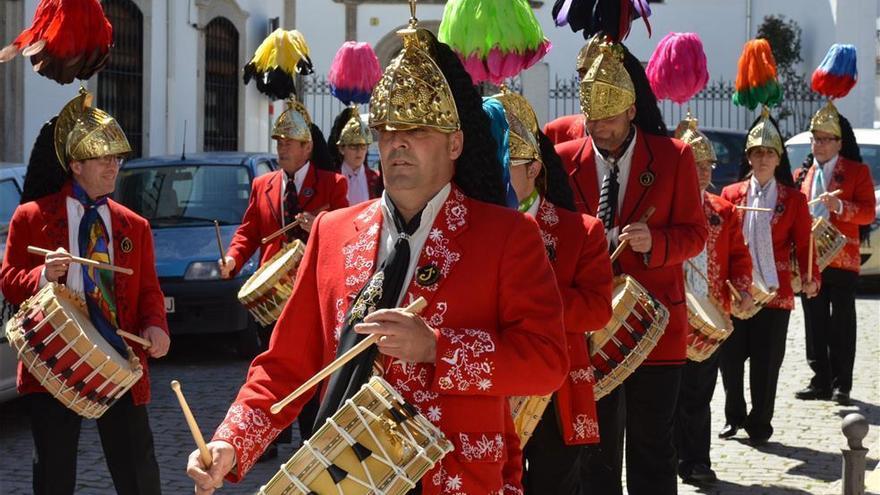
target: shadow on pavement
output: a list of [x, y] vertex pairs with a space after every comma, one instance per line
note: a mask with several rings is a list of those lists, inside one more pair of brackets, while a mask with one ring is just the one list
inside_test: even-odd
[[744, 485], [720, 479], [711, 485], [691, 485], [696, 487], [698, 493], [710, 495], [737, 495], [744, 494], [753, 495], [757, 494], [768, 495], [794, 494], [815, 495], [803, 490], [773, 485]]
[[[764, 445], [751, 447], [758, 451], [800, 461], [800, 464], [786, 471], [794, 475], [804, 476], [826, 482], [832, 482], [841, 478], [841, 455], [837, 453], [828, 453], [805, 447], [784, 445], [778, 442], [771, 441]], [[841, 446], [845, 445], [845, 440], [841, 433], [840, 442]], [[834, 469], [829, 469], [828, 466], [834, 466]], [[743, 439], [740, 443], [746, 443]]]
[[[850, 413], [859, 413], [863, 415], [871, 426], [880, 426], [880, 405], [872, 404], [856, 399], [852, 399], [852, 405], [843, 407], [836, 414], [842, 419]], [[841, 436], [843, 438], [842, 433]]]

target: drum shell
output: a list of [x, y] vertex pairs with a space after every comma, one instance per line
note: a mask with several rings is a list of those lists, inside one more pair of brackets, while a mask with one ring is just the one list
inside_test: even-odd
[[544, 396], [517, 396], [509, 398], [510, 409], [516, 431], [520, 441], [520, 448], [524, 448], [541, 419], [550, 401], [552, 395], [546, 395]]
[[733, 329], [731, 321], [714, 302], [696, 297], [692, 294], [687, 293], [689, 332], [687, 339], [687, 356], [690, 361], [701, 362], [709, 358], [731, 334]]
[[[292, 242], [285, 245], [282, 249], [263, 264], [242, 286], [238, 293], [238, 299], [262, 326], [270, 326], [279, 318], [286, 302], [292, 294], [298, 268], [304, 254], [304, 244], [297, 239]], [[288, 258], [272, 273], [268, 273], [285, 257]]]

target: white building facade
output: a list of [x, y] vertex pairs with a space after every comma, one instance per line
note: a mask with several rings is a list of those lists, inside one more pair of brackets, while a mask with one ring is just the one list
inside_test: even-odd
[[[302, 31], [310, 45], [316, 76], [324, 76], [338, 47], [347, 39], [371, 42], [384, 66], [401, 47], [394, 31], [405, 25], [410, 14], [407, 0], [101, 0], [114, 23], [116, 44], [108, 68], [84, 84], [97, 95], [97, 104], [119, 118], [142, 156], [180, 153], [185, 145], [188, 151], [231, 149], [263, 152], [271, 148], [269, 133], [272, 112], [281, 110], [280, 102], [273, 105], [253, 87], [241, 84], [241, 69], [274, 24]], [[765, 15], [783, 15], [803, 28], [801, 72], [810, 74], [833, 42], [856, 44], [859, 52], [859, 85], [837, 105], [856, 127], [871, 127], [878, 118], [877, 39], [880, 0], [667, 0], [651, 3], [653, 35], [650, 39], [639, 20], [626, 43], [637, 57], [646, 62], [658, 41], [669, 31], [693, 31], [701, 35], [709, 61], [710, 79], [732, 81], [743, 43], [754, 36]], [[0, 161], [25, 162], [41, 126], [77, 92], [78, 84], [61, 86], [32, 72], [30, 62], [18, 56], [14, 62], [0, 65]], [[547, 100], [556, 78], [571, 78], [575, 56], [583, 41], [582, 35], [552, 25], [551, 0], [530, 2], [554, 47], [543, 62], [523, 76], [522, 87], [543, 122], [559, 113]], [[8, 0], [0, 4], [0, 44], [7, 44], [30, 22], [39, 0]], [[419, 0], [417, 14], [423, 26], [435, 29], [441, 18], [445, 0]], [[332, 118], [315, 118], [328, 134]]]

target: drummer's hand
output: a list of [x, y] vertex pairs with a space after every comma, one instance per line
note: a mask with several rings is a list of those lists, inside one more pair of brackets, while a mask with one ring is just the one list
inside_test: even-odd
[[195, 483], [195, 493], [199, 495], [209, 495], [214, 493], [215, 489], [221, 487], [224, 476], [232, 469], [235, 463], [235, 450], [230, 444], [224, 441], [214, 441], [207, 444], [208, 449], [212, 456], [212, 467], [206, 471], [200, 457], [199, 449], [193, 450], [188, 459], [187, 474]]
[[633, 251], [640, 253], [649, 253], [652, 247], [652, 239], [650, 229], [647, 224], [638, 222], [627, 225], [623, 228], [619, 237], [620, 242], [628, 240], [629, 244]]
[[62, 247], [45, 256], [45, 264], [44, 268], [45, 272], [45, 277], [48, 282], [56, 282], [67, 273], [69, 265], [72, 259], [71, 255]]
[[830, 212], [839, 212], [842, 205], [842, 201], [835, 196], [827, 192], [825, 192], [818, 197]]
[[221, 260], [218, 260], [218, 266], [219, 264], [221, 278], [225, 279], [229, 279], [235, 267], [235, 258], [227, 256]]
[[740, 291], [740, 299], [734, 301], [734, 305], [739, 313], [746, 313], [750, 311], [754, 308], [754, 300], [750, 293], [744, 291]]
[[316, 217], [317, 216], [307, 212], [301, 212], [296, 217], [299, 221], [300, 227], [305, 231], [310, 233], [313, 224]]
[[157, 326], [150, 326], [143, 330], [141, 336], [150, 341], [152, 345], [147, 350], [151, 357], [156, 358], [160, 358], [166, 355], [170, 347], [170, 338], [166, 332]]
[[802, 289], [807, 298], [811, 298], [815, 297], [818, 293], [819, 289], [819, 284], [814, 280], [810, 281], [802, 284]]
[[377, 334], [382, 335], [377, 344], [380, 353], [408, 362], [419, 363], [434, 363], [436, 354], [436, 333], [418, 315], [414, 315], [399, 309], [385, 309], [373, 312], [366, 317], [363, 323], [357, 324], [354, 328], [357, 333], [364, 334]]

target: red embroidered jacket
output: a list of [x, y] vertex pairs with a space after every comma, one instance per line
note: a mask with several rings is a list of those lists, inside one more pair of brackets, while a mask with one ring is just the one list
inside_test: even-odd
[[708, 232], [706, 251], [710, 295], [715, 301], [720, 303], [726, 313], [730, 313], [731, 293], [725, 281], [729, 280], [739, 292], [748, 292], [752, 282], [752, 267], [751, 256], [743, 238], [741, 221], [733, 204], [721, 197], [704, 191], [704, 211], [707, 220]]
[[579, 113], [578, 114], [566, 115], [549, 122], [545, 125], [543, 132], [556, 145], [569, 141], [579, 139], [586, 136], [585, 121], [583, 114]]
[[[505, 425], [510, 423], [506, 397], [513, 395], [546, 395], [558, 389], [568, 369], [562, 319], [562, 302], [535, 222], [513, 210], [471, 200], [454, 186], [435, 220], [416, 266], [436, 266], [441, 277], [430, 285], [420, 285], [415, 276], [406, 291], [404, 305], [422, 295], [429, 303], [420, 316], [437, 332], [436, 364], [391, 362], [384, 378], [428, 419], [438, 425], [456, 448], [422, 479], [424, 495], [451, 492], [493, 494], [502, 492], [502, 466], [506, 459]], [[268, 351], [257, 357], [251, 365], [246, 381], [213, 439], [231, 442], [237, 453], [237, 468], [229, 479], [240, 480], [279, 431], [293, 421], [310, 396], [305, 394], [276, 416], [268, 412], [270, 406], [296, 388], [333, 359], [346, 312], [355, 294], [374, 272], [383, 219], [379, 200], [373, 200], [342, 210], [319, 215], [309, 240], [293, 294], [276, 325]]]
[[[280, 229], [284, 224], [281, 214], [281, 198], [282, 183], [285, 179], [284, 170], [277, 170], [254, 179], [248, 205], [243, 218], [227, 250], [227, 255], [235, 259], [235, 268], [233, 276], [240, 270], [257, 249], [261, 251], [260, 261], [261, 265], [278, 252], [281, 248], [285, 236], [279, 236], [265, 245], [261, 245], [261, 239]], [[347, 193], [347, 181], [342, 175], [317, 168], [314, 164], [310, 164], [310, 169], [304, 180], [298, 195], [298, 204], [302, 211], [314, 212], [326, 206], [333, 210], [348, 206]]]
[[[771, 224], [773, 247], [779, 285], [776, 297], [764, 306], [766, 307], [791, 310], [795, 307], [791, 282], [791, 251], [795, 248], [799, 266], [804, 267], [808, 266], [811, 218], [804, 195], [797, 189], [777, 183], [777, 200]], [[722, 197], [735, 205], [746, 205], [748, 198], [749, 180], [726, 186], [722, 192]], [[813, 280], [820, 282], [820, 276], [814, 251], [813, 264]], [[801, 269], [802, 282], [807, 282], [807, 270]], [[736, 210], [741, 224], [743, 220], [744, 210]]]
[[[120, 328], [139, 335], [146, 327], [155, 326], [168, 332], [164, 301], [156, 273], [153, 239], [149, 223], [131, 210], [110, 199], [107, 204], [110, 211], [113, 246], [113, 265], [134, 269], [134, 275], [114, 274], [114, 292]], [[16, 209], [10, 222], [5, 255], [0, 273], [0, 288], [5, 296], [12, 304], [19, 305], [38, 291], [45, 257], [27, 253], [27, 246], [33, 246], [55, 251], [60, 246], [70, 251], [66, 199], [71, 193], [72, 187], [69, 181], [60, 192], [21, 205]], [[139, 358], [144, 370], [143, 376], [131, 389], [133, 403], [140, 406], [150, 401], [150, 385], [147, 354], [142, 346], [135, 345], [131, 347]], [[23, 394], [46, 391], [34, 377], [18, 362], [18, 391]], [[124, 241], [127, 249], [121, 247]]]
[[[868, 166], [839, 156], [826, 191], [842, 190], [841, 194], [837, 196], [843, 203], [841, 214], [830, 212], [830, 222], [848, 239], [845, 247], [831, 262], [830, 267], [859, 272], [861, 264], [859, 245], [859, 226], [870, 224], [875, 218], [876, 201], [871, 173]], [[799, 168], [795, 173], [795, 182], [803, 179], [800, 190], [808, 200], [811, 196], [814, 175], [816, 168], [815, 164], [808, 169]]]
[[[618, 216], [618, 223], [621, 227], [638, 221], [650, 205], [657, 209], [647, 222], [652, 234], [652, 249], [647, 256], [627, 248], [620, 256], [615, 264], [616, 271], [632, 276], [670, 311], [669, 321], [660, 340], [645, 361], [645, 365], [684, 364], [686, 356], [687, 315], [684, 292], [683, 262], [702, 251], [707, 237], [706, 220], [700, 205], [700, 196], [693, 154], [690, 147], [678, 140], [649, 134], [639, 131], [637, 136], [625, 191], [621, 191], [623, 201]], [[592, 138], [587, 137], [557, 145], [556, 149], [568, 171], [578, 210], [594, 216], [599, 206], [599, 189]]]

